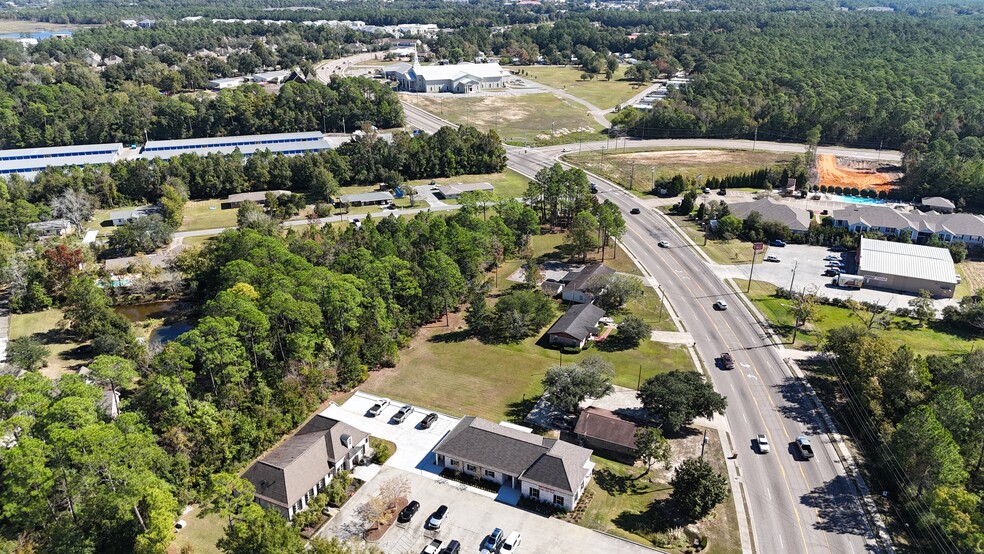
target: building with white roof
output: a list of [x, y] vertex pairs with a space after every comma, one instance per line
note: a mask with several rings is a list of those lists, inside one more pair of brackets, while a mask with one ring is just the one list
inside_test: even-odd
[[214, 90], [220, 90], [234, 88], [238, 87], [248, 82], [248, 79], [244, 77], [233, 77], [229, 78], [224, 78], [214, 79], [209, 81], [209, 87]]
[[858, 275], [864, 276], [865, 287], [889, 289], [910, 293], [917, 293], [921, 290], [926, 290], [935, 297], [952, 298], [958, 281], [955, 265], [948, 249], [921, 245], [870, 239], [862, 237], [860, 247], [857, 252]]
[[285, 133], [223, 137], [153, 141], [146, 143], [140, 155], [143, 159], [167, 159], [185, 154], [207, 155], [214, 153], [228, 155], [239, 149], [243, 156], [248, 157], [262, 150], [289, 155], [330, 149], [336, 146], [319, 131], [309, 132]]
[[95, 165], [114, 163], [119, 157], [124, 146], [120, 143], [111, 144], [78, 145], [40, 148], [30, 148], [6, 150], [0, 150], [0, 176], [17, 174], [26, 179], [32, 179], [40, 172], [49, 167], [59, 167]]
[[451, 65], [434, 65], [422, 66], [414, 54], [414, 61], [408, 70], [395, 73], [395, 77], [401, 91], [438, 93], [442, 92], [463, 93], [475, 92], [483, 90], [504, 88], [505, 84], [504, 76], [506, 75], [498, 63], [483, 63], [479, 64], [467, 62]]

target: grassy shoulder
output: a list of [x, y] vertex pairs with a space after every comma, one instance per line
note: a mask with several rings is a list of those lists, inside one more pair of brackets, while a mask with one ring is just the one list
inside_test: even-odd
[[473, 126], [484, 132], [494, 128], [505, 142], [535, 144], [554, 143], [558, 140], [575, 142], [579, 139], [574, 133], [579, 130], [598, 131], [601, 127], [590, 115], [584, 106], [549, 93], [515, 95], [505, 94], [477, 97], [460, 97], [412, 96], [404, 98], [407, 102], [456, 124]]
[[[660, 548], [672, 552], [686, 552], [695, 537], [704, 536], [708, 539], [707, 553], [728, 554], [741, 551], [738, 524], [733, 494], [709, 516], [689, 527], [687, 531], [673, 523], [671, 494], [673, 489], [668, 483], [671, 473], [658, 467], [644, 477], [644, 467], [631, 466], [594, 455], [592, 459], [596, 464], [594, 478], [589, 484], [585, 496], [590, 497], [581, 517], [576, 523], [584, 527], [601, 531], [647, 546]], [[698, 455], [702, 435], [698, 432], [670, 439], [675, 460]], [[726, 463], [717, 433], [710, 431], [704, 457], [719, 473], [726, 474]]]
[[736, 264], [747, 264], [752, 262], [752, 243], [735, 239], [724, 240], [712, 239], [707, 239], [705, 245], [705, 233], [694, 220], [681, 216], [671, 215], [670, 217], [685, 234], [707, 254], [710, 259], [716, 263], [725, 265]]
[[[973, 349], [984, 348], [984, 339], [975, 339], [954, 331], [940, 321], [935, 322], [926, 327], [921, 327], [914, 319], [894, 317], [889, 327], [878, 329], [880, 335], [900, 345], [905, 344], [922, 355], [965, 353]], [[776, 286], [772, 284], [753, 280], [751, 291], [748, 296], [770, 322], [774, 331], [788, 343], [792, 340], [794, 318], [791, 311], [790, 300], [775, 297]], [[793, 347], [810, 350], [816, 349], [821, 336], [826, 331], [843, 326], [863, 323], [848, 308], [822, 305], [818, 308], [819, 320], [803, 326], [797, 334], [797, 340]]]
[[31, 336], [43, 343], [50, 351], [45, 367], [42, 368], [41, 373], [51, 378], [56, 378], [70, 371], [78, 368], [90, 358], [83, 351], [85, 344], [74, 342], [69, 336], [63, 324], [64, 320], [64, 312], [56, 307], [45, 311], [23, 314], [11, 314], [10, 319], [9, 338], [14, 339], [27, 336]]
[[585, 73], [582, 69], [572, 66], [544, 66], [536, 65], [521, 68], [520, 72], [522, 76], [552, 88], [562, 90], [567, 93], [586, 101], [600, 109], [610, 109], [622, 104], [643, 90], [643, 85], [623, 78], [628, 66], [622, 65], [614, 73], [611, 81], [606, 80], [604, 74], [595, 74], [591, 80], [585, 80], [580, 77]]

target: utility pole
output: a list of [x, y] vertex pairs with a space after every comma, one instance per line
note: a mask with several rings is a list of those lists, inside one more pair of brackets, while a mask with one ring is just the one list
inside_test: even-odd
[[641, 380], [642, 364], [639, 365], [639, 370], [637, 382], [637, 390], [641, 388]]
[[629, 190], [634, 190], [633, 186], [634, 184], [634, 172], [635, 162], [631, 163], [630, 177]]
[[750, 270], [749, 278], [746, 293], [750, 293], [750, 290], [754, 268], [755, 260], [757, 251], [753, 249], [753, 255]]
[[658, 318], [658, 322], [661, 322], [662, 318], [665, 301], [665, 293], [662, 292], [661, 285], [658, 284], [657, 287], [659, 292], [660, 306]]
[[789, 289], [791, 293], [793, 290], [794, 282], [796, 274], [796, 271], [798, 267], [798, 260], [796, 260], [794, 264], [794, 267], [792, 271], [792, 276], [790, 285]]
[[881, 139], [878, 151], [877, 161], [880, 161], [880, 157], [883, 145], [883, 139]]
[[758, 125], [756, 125], [754, 133], [753, 144], [753, 149], [751, 150], [755, 151], [757, 143], [757, 141]]
[[705, 428], [702, 441], [701, 448], [701, 453], [700, 457], [703, 458], [704, 452], [704, 448], [708, 441], [707, 440], [707, 431]]

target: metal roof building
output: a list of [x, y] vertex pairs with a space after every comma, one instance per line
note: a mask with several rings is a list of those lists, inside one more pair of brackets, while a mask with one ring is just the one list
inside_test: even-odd
[[321, 132], [299, 132], [297, 133], [286, 133], [221, 137], [159, 141], [149, 141], [144, 147], [140, 156], [145, 159], [167, 159], [185, 154], [207, 155], [214, 153], [225, 155], [231, 154], [238, 148], [243, 155], [247, 157], [262, 150], [289, 155], [335, 148], [336, 144], [325, 138]]
[[935, 297], [952, 298], [958, 281], [955, 265], [948, 249], [929, 246], [869, 239], [862, 237], [858, 254], [858, 274], [864, 276], [866, 287], [881, 288], [913, 293], [925, 290], [929, 292]]
[[45, 148], [31, 148], [7, 150], [0, 151], [0, 175], [6, 175], [17, 174], [27, 179], [32, 179], [40, 172], [49, 167], [64, 167], [109, 164], [117, 160], [123, 148], [121, 143], [111, 144], [104, 144], [64, 146]]

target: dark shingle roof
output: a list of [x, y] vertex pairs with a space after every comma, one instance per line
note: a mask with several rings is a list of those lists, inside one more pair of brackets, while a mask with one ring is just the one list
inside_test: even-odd
[[592, 281], [597, 278], [601, 279], [609, 277], [615, 273], [614, 270], [602, 264], [590, 264], [580, 271], [575, 278], [568, 283], [567, 287], [571, 290], [580, 290], [586, 287]]
[[584, 340], [594, 332], [599, 321], [605, 314], [604, 310], [592, 304], [578, 304], [571, 307], [547, 332], [548, 335], [559, 334], [565, 334], [580, 340]]
[[771, 198], [765, 197], [756, 201], [728, 204], [728, 208], [732, 214], [741, 219], [746, 219], [751, 212], [758, 212], [764, 221], [776, 221], [785, 225], [794, 231], [806, 232], [809, 228], [810, 220], [809, 214], [806, 210], [784, 203], [777, 202]]
[[635, 449], [635, 439], [636, 425], [619, 417], [611, 411], [595, 407], [589, 407], [581, 412], [574, 430], [576, 435], [599, 439], [604, 441], [631, 449]]

